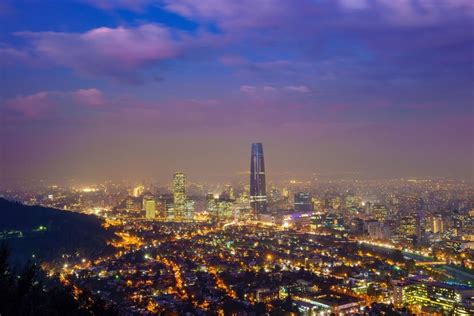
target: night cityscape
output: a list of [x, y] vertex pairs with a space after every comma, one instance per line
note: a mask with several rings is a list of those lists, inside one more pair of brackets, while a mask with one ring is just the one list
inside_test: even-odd
[[461, 0], [270, 0], [254, 1], [200, 0], [123, 0], [19, 1], [7, 0], [0, 2], [0, 70], [0, 315], [188, 315], [257, 316], [261, 315], [312, 316], [379, 315], [474, 316], [474, 2]]

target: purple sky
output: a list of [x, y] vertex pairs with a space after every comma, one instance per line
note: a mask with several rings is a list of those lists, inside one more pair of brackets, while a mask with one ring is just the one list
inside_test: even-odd
[[260, 0], [81, 0], [73, 1], [7, 0], [0, 3], [0, 87], [0, 125], [1, 177], [5, 183], [16, 178], [56, 178], [73, 177], [85, 181], [112, 178], [169, 180], [173, 171], [182, 170], [193, 180], [226, 180], [249, 168], [250, 142], [263, 141], [269, 179], [285, 176], [307, 176], [314, 173], [356, 173], [368, 177], [448, 176], [473, 179], [474, 173], [474, 2], [470, 0]]

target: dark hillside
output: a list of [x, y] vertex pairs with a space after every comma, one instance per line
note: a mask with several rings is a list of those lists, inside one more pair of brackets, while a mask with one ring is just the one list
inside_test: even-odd
[[69, 255], [78, 258], [93, 258], [109, 251], [106, 241], [111, 239], [114, 235], [112, 231], [106, 230], [102, 227], [102, 221], [97, 217], [39, 206], [28, 206], [0, 198], [0, 240], [6, 241], [12, 251], [12, 260], [22, 262], [32, 258], [32, 254], [37, 260], [53, 261], [60, 258], [64, 255]]

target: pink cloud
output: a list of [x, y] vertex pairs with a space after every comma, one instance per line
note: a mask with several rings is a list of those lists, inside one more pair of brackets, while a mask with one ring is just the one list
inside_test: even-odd
[[32, 64], [34, 62], [33, 61], [30, 55], [25, 51], [20, 50], [10, 47], [0, 47], [0, 65], [5, 66], [13, 66], [17, 64], [18, 63], [28, 64]]
[[237, 1], [205, 0], [198, 1], [190, 0], [165, 0], [165, 9], [188, 18], [209, 21], [217, 21], [224, 29], [278, 26], [282, 19], [284, 19], [295, 6], [290, 2], [275, 0], [258, 1], [246, 0]]
[[253, 101], [258, 101], [261, 103], [263, 102], [273, 100], [270, 102], [274, 102], [279, 90], [278, 88], [270, 85], [258, 86], [244, 85], [240, 87], [240, 92], [241, 92], [246, 95], [251, 97], [255, 100]]
[[450, 18], [452, 13], [461, 11], [463, 14], [474, 15], [474, 2], [470, 0], [423, 0], [419, 1], [407, 0], [376, 0], [372, 1], [364, 0], [338, 0], [341, 8], [348, 11], [357, 10], [367, 10], [377, 12], [378, 17], [389, 24], [404, 26], [421, 26], [434, 25], [443, 20]]
[[240, 86], [240, 91], [245, 94], [253, 96], [258, 96], [262, 97], [267, 96], [272, 96], [278, 92], [282, 92], [286, 91], [300, 93], [308, 93], [312, 91], [306, 86], [304, 85], [298, 85], [300, 86], [293, 85], [282, 87], [277, 87], [270, 85], [259, 86], [245, 85]]
[[240, 91], [245, 94], [252, 95], [254, 95], [256, 93], [257, 89], [255, 86], [246, 85], [242, 85], [240, 88]]
[[7, 100], [5, 103], [5, 108], [22, 116], [29, 119], [33, 119], [42, 117], [46, 113], [56, 106], [56, 102], [51, 97], [58, 92], [54, 92], [42, 91], [31, 95], [19, 96], [13, 99]]
[[35, 54], [45, 58], [51, 63], [71, 68], [81, 73], [110, 77], [120, 81], [126, 81], [137, 80], [135, 71], [149, 65], [177, 57], [181, 52], [181, 42], [167, 28], [154, 24], [145, 24], [135, 28], [127, 28], [123, 27], [111, 28], [104, 27], [93, 29], [84, 33], [34, 32], [21, 32], [16, 34], [32, 41]]
[[21, 95], [7, 100], [1, 105], [0, 110], [8, 117], [12, 118], [35, 119], [41, 119], [67, 112], [74, 113], [73, 109], [96, 109], [110, 104], [101, 91], [95, 88], [81, 89], [74, 91], [67, 92], [55, 91], [42, 91], [28, 95]]
[[286, 86], [285, 89], [286, 90], [294, 92], [304, 93], [308, 93], [312, 91], [306, 86], [305, 85], [301, 85], [297, 86], [292, 85], [290, 86]]
[[321, 25], [320, 19], [314, 19], [315, 14], [339, 10], [345, 11], [345, 13], [358, 13], [362, 11], [373, 13], [375, 18], [373, 22], [404, 26], [419, 26], [432, 25], [458, 14], [474, 15], [474, 2], [470, 0], [422, 0], [418, 1], [408, 0], [329, 0], [313, 2], [309, 1], [302, 1], [296, 5], [293, 1], [277, 0], [256, 1], [248, 0], [235, 1], [231, 0], [164, 0], [164, 8], [172, 12], [193, 20], [217, 22], [219, 26], [226, 30], [249, 28], [273, 27], [284, 28], [290, 27], [291, 23], [286, 22], [301, 19], [309, 22], [311, 18], [316, 23], [310, 23], [313, 29]]
[[80, 89], [72, 93], [79, 103], [94, 107], [100, 107], [106, 105], [107, 103], [103, 94], [100, 90], [93, 88], [89, 89]]
[[271, 86], [264, 86], [263, 88], [264, 92], [268, 92], [272, 93], [277, 91], [277, 89]]
[[243, 0], [239, 1], [229, 0], [165, 0], [161, 1], [153, 0], [80, 0], [102, 9], [126, 9], [134, 11], [140, 11], [152, 5], [160, 6], [169, 11], [193, 20], [209, 22], [215, 22], [225, 30], [248, 28], [273, 27], [288, 27], [286, 21], [298, 19], [306, 19], [313, 18], [316, 23], [312, 24], [315, 28], [321, 23], [320, 19], [314, 19], [314, 15], [328, 11], [339, 10], [349, 13], [370, 12], [374, 14], [374, 22], [403, 26], [421, 26], [432, 25], [460, 14], [474, 16], [474, 2], [469, 0], [345, 0], [301, 1], [297, 4], [287, 0], [269, 0], [261, 1]]

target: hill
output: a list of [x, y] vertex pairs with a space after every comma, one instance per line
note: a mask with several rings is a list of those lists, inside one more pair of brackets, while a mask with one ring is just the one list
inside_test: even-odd
[[75, 258], [94, 258], [110, 251], [106, 241], [114, 236], [113, 232], [102, 227], [102, 221], [97, 217], [39, 206], [28, 206], [0, 198], [0, 241], [5, 241], [12, 250], [11, 258], [13, 262], [21, 263], [33, 258], [42, 261], [64, 260], [68, 256]]

